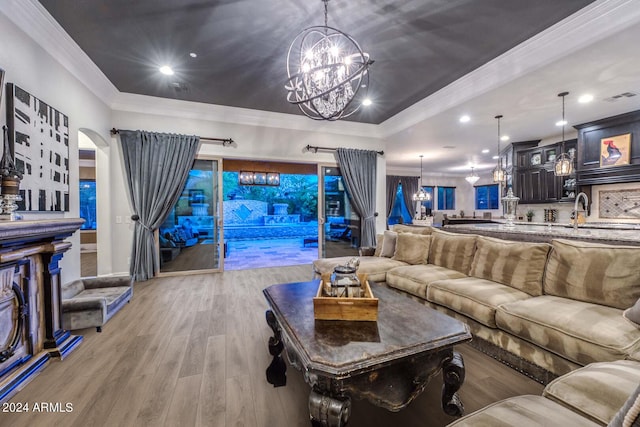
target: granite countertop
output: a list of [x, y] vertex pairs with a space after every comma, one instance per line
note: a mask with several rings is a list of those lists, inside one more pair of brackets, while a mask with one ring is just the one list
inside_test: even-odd
[[463, 224], [447, 225], [443, 227], [445, 230], [454, 231], [467, 232], [499, 236], [501, 234], [521, 234], [531, 236], [539, 236], [547, 239], [562, 238], [598, 241], [603, 240], [607, 241], [628, 242], [638, 244], [640, 243], [640, 225], [636, 224], [589, 223], [579, 225], [578, 229], [574, 229], [572, 225], [557, 223], [531, 223], [524, 222], [520, 223], [515, 223], [515, 227], [508, 227], [502, 223], [472, 224]]

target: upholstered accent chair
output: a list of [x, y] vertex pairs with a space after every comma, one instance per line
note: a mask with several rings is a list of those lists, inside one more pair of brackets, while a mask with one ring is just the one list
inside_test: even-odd
[[85, 278], [73, 281], [62, 286], [62, 320], [63, 328], [70, 330], [96, 327], [97, 332], [101, 332], [104, 324], [133, 297], [133, 280], [129, 277], [95, 277], [93, 278]]

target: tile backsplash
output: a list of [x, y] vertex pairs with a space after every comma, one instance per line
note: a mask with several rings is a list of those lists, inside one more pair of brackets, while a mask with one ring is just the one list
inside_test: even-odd
[[640, 219], [640, 188], [631, 188], [622, 190], [601, 190], [599, 193], [599, 217], [602, 219]]

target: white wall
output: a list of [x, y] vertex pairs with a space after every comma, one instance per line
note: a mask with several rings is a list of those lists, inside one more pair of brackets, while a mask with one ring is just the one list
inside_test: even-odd
[[[6, 71], [5, 82], [14, 83], [38, 98], [49, 104], [69, 117], [70, 207], [70, 211], [66, 213], [31, 213], [25, 215], [25, 219], [77, 218], [79, 207], [78, 184], [79, 177], [78, 168], [78, 129], [83, 128], [92, 129], [107, 138], [110, 121], [110, 109], [63, 67], [47, 52], [22, 31], [5, 15], [0, 7], [0, 67]], [[80, 276], [79, 232], [70, 239], [73, 244], [72, 249], [65, 254], [61, 264], [63, 268], [63, 281], [72, 280]], [[6, 93], [4, 93], [0, 109], [0, 123], [6, 124]]]

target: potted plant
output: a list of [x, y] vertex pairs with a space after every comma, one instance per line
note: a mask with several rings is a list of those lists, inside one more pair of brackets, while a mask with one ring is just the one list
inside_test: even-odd
[[534, 216], [535, 215], [533, 209], [532, 211], [531, 209], [526, 212], [527, 221], [530, 222], [532, 222], [532, 219]]

